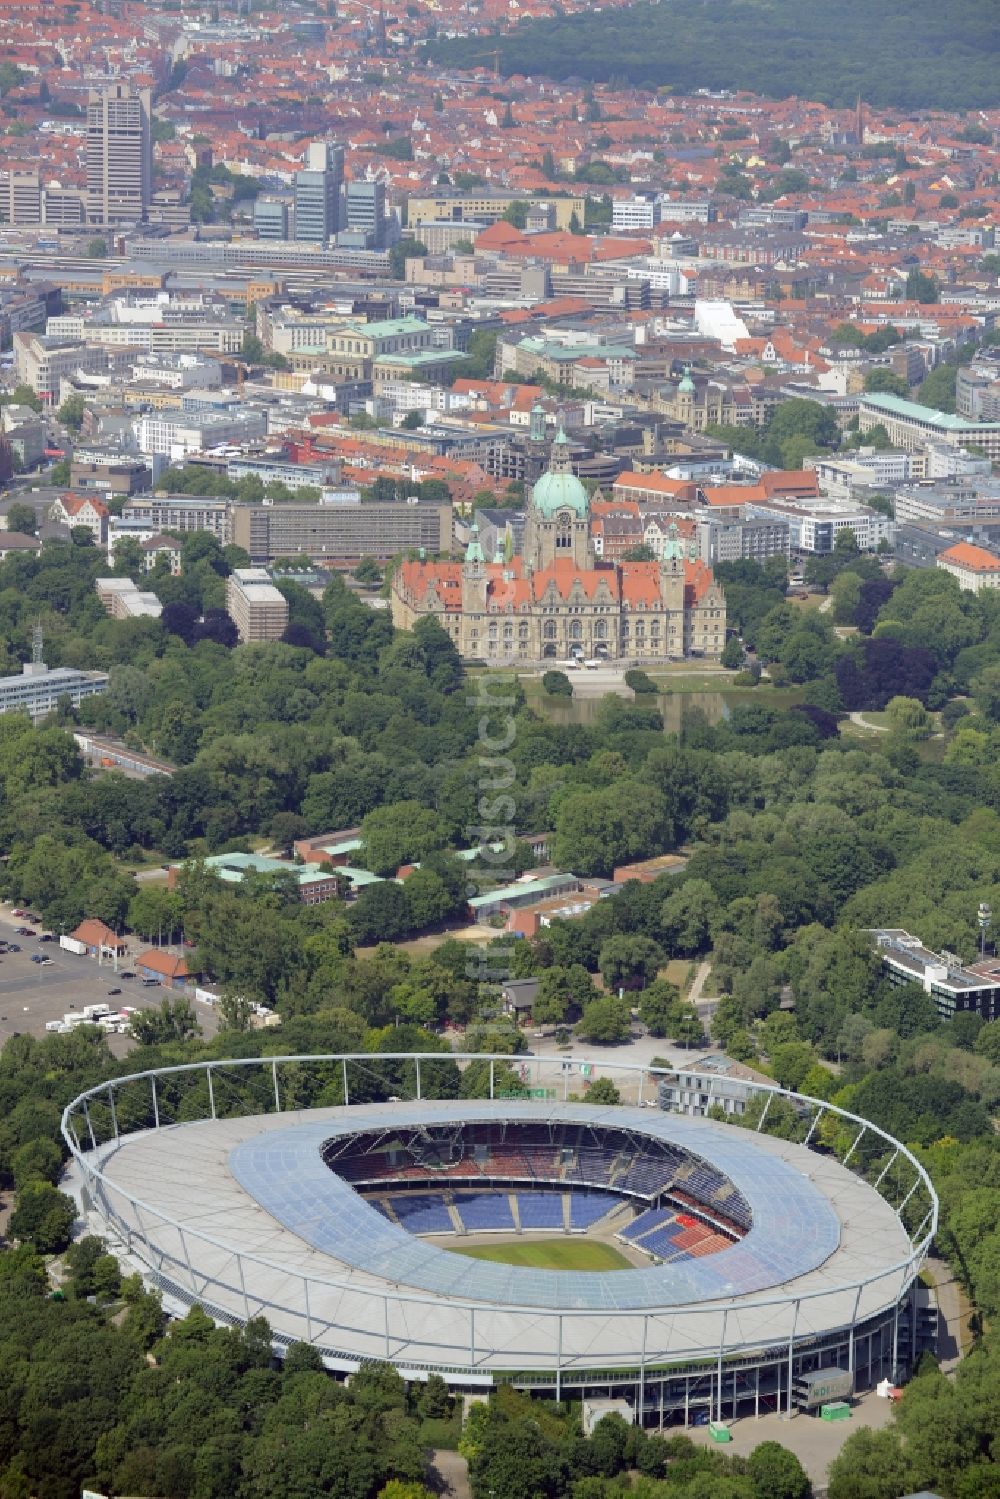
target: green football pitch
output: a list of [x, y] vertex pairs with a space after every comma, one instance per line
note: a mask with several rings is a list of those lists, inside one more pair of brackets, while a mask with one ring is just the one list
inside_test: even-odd
[[633, 1269], [631, 1263], [613, 1247], [601, 1241], [563, 1237], [461, 1247], [455, 1247], [452, 1251], [469, 1257], [499, 1262], [516, 1266], [557, 1270], [599, 1272]]

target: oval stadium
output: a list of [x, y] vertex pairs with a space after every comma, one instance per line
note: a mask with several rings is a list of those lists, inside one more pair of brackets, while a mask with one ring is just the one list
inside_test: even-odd
[[[622, 1397], [646, 1425], [791, 1411], [810, 1402], [811, 1376], [838, 1370], [857, 1391], [905, 1374], [923, 1345], [918, 1276], [936, 1226], [937, 1202], [925, 1172], [906, 1148], [873, 1126], [820, 1101], [766, 1088], [761, 1124], [775, 1095], [790, 1105], [794, 1139], [655, 1107], [657, 1079], [641, 1068], [615, 1067], [644, 1106], [599, 1106], [569, 1099], [564, 1059], [532, 1061], [535, 1077], [557, 1084], [529, 1098], [442, 1099], [418, 1096], [438, 1056], [414, 1059], [417, 1096], [296, 1109], [297, 1081], [310, 1066], [344, 1080], [338, 1096], [373, 1097], [356, 1083], [370, 1058], [271, 1058], [197, 1064], [112, 1080], [77, 1098], [64, 1112], [63, 1131], [72, 1154], [71, 1185], [91, 1231], [101, 1234], [127, 1270], [138, 1269], [175, 1315], [198, 1303], [221, 1324], [267, 1317], [278, 1353], [297, 1340], [315, 1344], [329, 1369], [348, 1373], [365, 1360], [388, 1359], [409, 1380], [439, 1372], [455, 1390], [471, 1392], [504, 1383], [560, 1398]], [[716, 1079], [700, 1079], [709, 1100]], [[250, 1080], [255, 1111], [245, 1111]]]

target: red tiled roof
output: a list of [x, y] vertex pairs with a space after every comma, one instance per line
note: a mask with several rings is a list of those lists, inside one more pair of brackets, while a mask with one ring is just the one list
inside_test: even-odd
[[138, 966], [171, 978], [183, 978], [189, 976], [189, 970], [183, 957], [176, 956], [163, 949], [151, 948], [140, 953], [135, 961]]
[[938, 560], [952, 563], [972, 572], [983, 573], [1000, 571], [1000, 558], [982, 548], [968, 542], [960, 542], [940, 554]]

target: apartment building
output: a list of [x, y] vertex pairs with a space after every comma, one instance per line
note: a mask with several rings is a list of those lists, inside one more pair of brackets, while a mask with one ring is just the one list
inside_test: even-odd
[[0, 172], [0, 222], [16, 226], [36, 226], [42, 223], [42, 191], [38, 171], [11, 167], [9, 171]]
[[272, 506], [236, 505], [232, 512], [232, 541], [246, 550], [254, 563], [267, 563], [277, 557], [303, 555], [318, 559], [354, 560], [366, 556], [385, 561], [400, 552], [422, 548], [431, 555], [450, 552], [452, 544], [452, 508], [450, 503], [401, 502], [381, 503], [350, 499], [344, 502], [315, 504], [284, 504]]
[[288, 625], [288, 603], [284, 596], [274, 585], [264, 568], [236, 568], [226, 581], [226, 610], [235, 625], [241, 643], [253, 643], [280, 639]]

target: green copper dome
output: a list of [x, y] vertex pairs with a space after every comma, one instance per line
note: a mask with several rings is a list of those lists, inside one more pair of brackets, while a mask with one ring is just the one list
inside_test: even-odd
[[548, 472], [542, 475], [533, 487], [532, 500], [535, 509], [547, 518], [551, 518], [561, 509], [569, 508], [582, 518], [588, 514], [588, 495], [581, 481], [572, 474]]
[[687, 366], [678, 388], [679, 393], [688, 394], [692, 394], [696, 393], [696, 388], [692, 376], [690, 366]]
[[586, 517], [589, 512], [589, 499], [584, 485], [569, 469], [569, 441], [561, 428], [554, 441], [549, 471], [541, 475], [532, 490], [532, 505], [544, 518], [552, 518], [559, 510], [568, 508], [581, 517]]

